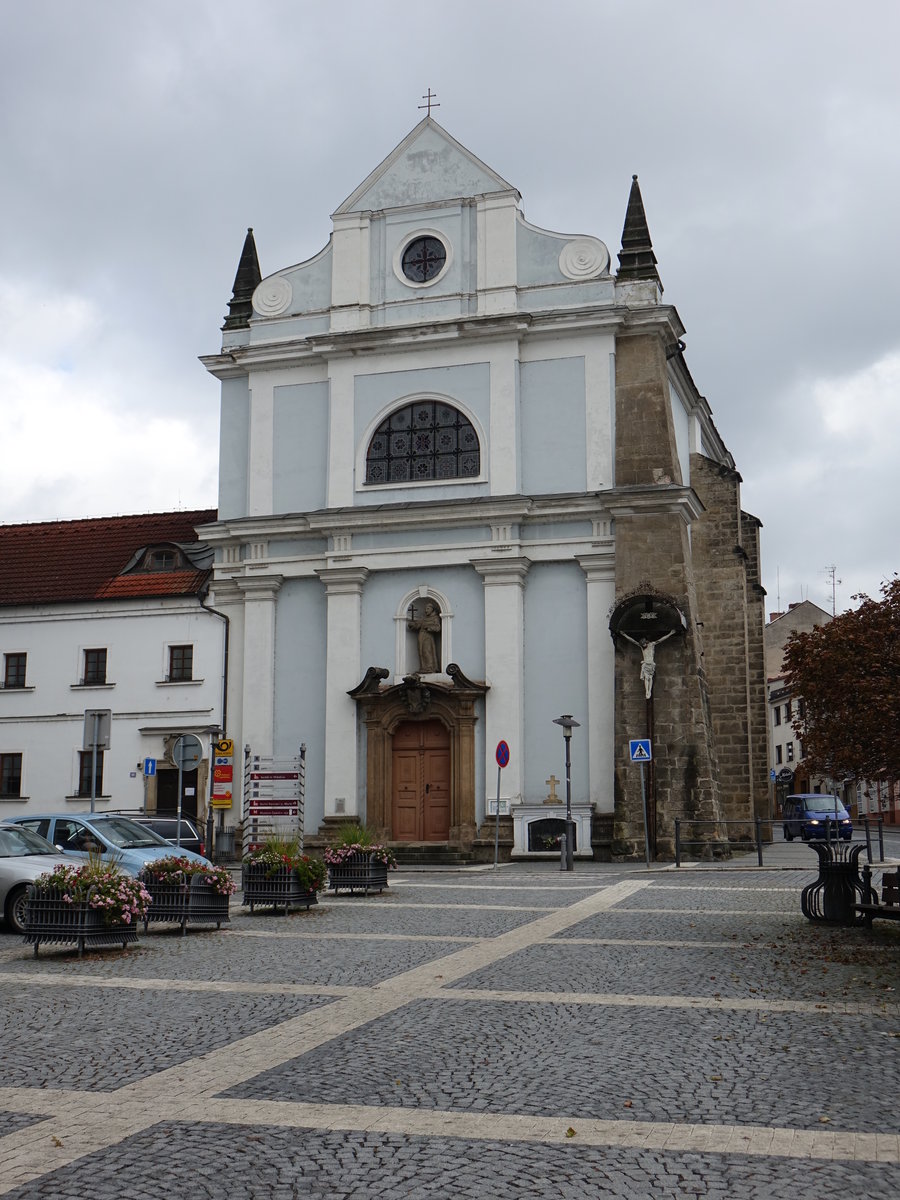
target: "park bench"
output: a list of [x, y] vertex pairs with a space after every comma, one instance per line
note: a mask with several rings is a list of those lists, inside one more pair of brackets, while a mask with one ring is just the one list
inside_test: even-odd
[[900, 920], [900, 868], [892, 872], [884, 872], [882, 876], [881, 899], [879, 904], [876, 889], [872, 886], [871, 867], [866, 863], [863, 868], [864, 902], [855, 904], [856, 911], [862, 915], [867, 926], [871, 927], [873, 919], [881, 919]]

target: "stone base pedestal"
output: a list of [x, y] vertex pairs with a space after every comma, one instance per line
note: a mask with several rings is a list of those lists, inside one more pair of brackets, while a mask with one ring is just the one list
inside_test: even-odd
[[[565, 834], [566, 805], [536, 804], [513, 804], [512, 809], [514, 843], [510, 858], [560, 858], [559, 838]], [[591, 841], [593, 804], [573, 804], [570, 811], [575, 829], [575, 858], [590, 859], [594, 856]]]

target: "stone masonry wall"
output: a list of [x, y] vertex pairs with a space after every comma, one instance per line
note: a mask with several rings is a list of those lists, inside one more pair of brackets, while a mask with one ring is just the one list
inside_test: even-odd
[[647, 703], [640, 675], [640, 660], [635, 647], [621, 640], [616, 652], [615, 689], [616, 786], [613, 854], [640, 858], [644, 852], [640, 769], [629, 762], [628, 740], [651, 735], [657, 806], [657, 849], [659, 859], [674, 856], [674, 817], [693, 818], [708, 839], [718, 837], [718, 784], [709, 695], [707, 691], [690, 540], [678, 498], [683, 495], [669, 402], [669, 390], [663, 339], [655, 332], [618, 338], [616, 357], [616, 488], [659, 489], [647, 504], [616, 516], [616, 598], [645, 587], [670, 596], [687, 617], [688, 631], [659, 645], [651, 706]]
[[753, 782], [753, 801], [755, 814], [763, 818], [771, 816], [771, 790], [768, 776], [770, 757], [768, 749], [768, 727], [766, 695], [765, 632], [765, 590], [762, 583], [760, 538], [761, 521], [750, 513], [742, 512], [742, 542], [747, 555], [748, 603], [748, 662], [750, 695], [751, 765], [751, 778]]
[[[692, 484], [706, 510], [692, 528], [692, 545], [699, 611], [703, 622], [704, 664], [709, 687], [714, 735], [719, 769], [719, 790], [723, 818], [733, 822], [754, 816], [759, 796], [759, 720], [765, 728], [765, 697], [762, 685], [761, 634], [761, 598], [753, 588], [758, 578], [758, 536], [752, 540], [753, 559], [743, 543], [753, 527], [746, 528], [740, 506], [740, 477], [737, 472], [696, 453], [691, 459]], [[731, 826], [731, 835], [745, 832]]]

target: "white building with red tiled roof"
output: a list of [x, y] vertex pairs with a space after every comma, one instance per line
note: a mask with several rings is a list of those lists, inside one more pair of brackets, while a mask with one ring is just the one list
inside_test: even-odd
[[[196, 511], [0, 526], [0, 819], [28, 811], [88, 810], [93, 790], [96, 810], [177, 810], [177, 769], [170, 756], [175, 739], [183, 733], [199, 734], [206, 753], [197, 770], [183, 773], [184, 814], [204, 816], [209, 788], [209, 739], [224, 726], [226, 620], [205, 605], [213, 554], [197, 537], [196, 528], [216, 518], [215, 510]], [[94, 710], [111, 711], [109, 748], [98, 753], [92, 790], [93, 753], [84, 749], [85, 712]], [[154, 759], [157, 773], [145, 777], [143, 764]]]

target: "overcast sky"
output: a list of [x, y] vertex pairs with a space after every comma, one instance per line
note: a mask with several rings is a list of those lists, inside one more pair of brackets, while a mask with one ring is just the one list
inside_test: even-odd
[[860, 591], [874, 595], [899, 566], [897, 523], [900, 434], [900, 142], [900, 6], [893, 0], [732, 3], [720, 0], [456, 0], [451, 6], [394, 0], [142, 0], [0, 0], [0, 447], [0, 522], [15, 522], [216, 505], [218, 385], [197, 359], [216, 350], [245, 230], [253, 225], [264, 275], [311, 256], [326, 244], [332, 212], [423, 116], [417, 107], [429, 86], [441, 103], [434, 116], [448, 131], [520, 190], [528, 221], [556, 231], [600, 236], [616, 259], [631, 175], [638, 173], [665, 294], [686, 324], [687, 362], [743, 477], [743, 506], [761, 519], [767, 612], [805, 598], [831, 610], [833, 565], [838, 612]]

